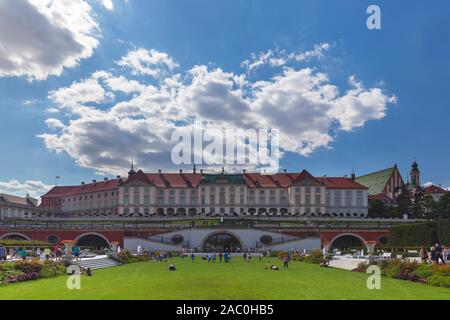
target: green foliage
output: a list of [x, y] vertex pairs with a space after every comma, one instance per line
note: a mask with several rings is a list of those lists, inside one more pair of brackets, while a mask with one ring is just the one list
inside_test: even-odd
[[433, 267], [427, 264], [420, 264], [420, 266], [419, 264], [414, 272], [418, 279], [426, 279], [432, 276], [433, 274]]
[[435, 286], [445, 287], [450, 288], [450, 276], [449, 276], [434, 275], [429, 278], [428, 279], [428, 284]]
[[448, 220], [439, 220], [438, 227], [438, 237], [440, 243], [450, 246], [450, 219], [446, 219]]
[[407, 225], [395, 226], [390, 229], [390, 234], [388, 242], [388, 245], [398, 247], [419, 246], [423, 245], [427, 247], [433, 245], [437, 242], [437, 224], [434, 222], [428, 222], [424, 223], [411, 224]]
[[321, 251], [319, 250], [314, 250], [308, 255], [307, 255], [303, 258], [303, 262], [311, 263], [315, 264], [319, 264], [321, 263], [323, 259], [323, 255]]
[[64, 274], [66, 269], [64, 265], [60, 262], [56, 262], [51, 260], [41, 261], [38, 259], [33, 259], [31, 260], [22, 260], [15, 262], [8, 262], [0, 264], [0, 285], [5, 285], [9, 283], [25, 281], [32, 280], [39, 278], [48, 278], [53, 277]]
[[4, 246], [11, 247], [16, 247], [14, 246], [21, 247], [30, 247], [45, 246], [49, 246], [49, 243], [44, 241], [36, 240], [30, 240], [10, 239], [0, 239], [0, 244], [3, 244]]

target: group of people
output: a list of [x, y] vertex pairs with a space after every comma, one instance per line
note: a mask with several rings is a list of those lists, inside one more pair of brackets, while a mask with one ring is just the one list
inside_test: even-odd
[[[223, 262], [228, 264], [231, 260], [231, 253], [229, 252], [221, 253], [223, 252], [218, 253], [218, 254], [214, 252], [215, 253], [207, 253], [201, 258], [209, 263], [215, 263], [218, 259], [220, 264], [221, 263]], [[191, 262], [195, 262], [196, 256], [194, 252], [193, 251], [190, 255], [191, 259]], [[187, 254], [182, 252], [180, 256], [184, 258]]]
[[[39, 248], [28, 250], [24, 247], [6, 248], [4, 245], [0, 244], [0, 261], [6, 261], [9, 255], [10, 260], [16, 259], [20, 259], [25, 260], [29, 257], [35, 257], [41, 260], [46, 260], [53, 259], [57, 261], [62, 259], [62, 255], [66, 254], [65, 249], [62, 249], [58, 244], [54, 245], [52, 249], [48, 247], [43, 249]], [[80, 259], [80, 248], [77, 246], [73, 246], [72, 253], [75, 258], [75, 260]]]
[[429, 251], [423, 246], [421, 248], [419, 252], [419, 256], [422, 261], [422, 263], [445, 264], [450, 255], [450, 249], [448, 248], [443, 248], [440, 244], [436, 243], [435, 245], [431, 247]]

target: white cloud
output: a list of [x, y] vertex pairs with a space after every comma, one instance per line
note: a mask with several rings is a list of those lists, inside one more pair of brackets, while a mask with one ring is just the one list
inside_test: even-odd
[[54, 129], [60, 129], [65, 128], [65, 126], [60, 120], [53, 118], [47, 118], [45, 122], [49, 128]]
[[[264, 128], [279, 129], [282, 152], [290, 151], [307, 157], [319, 148], [328, 148], [340, 131], [352, 131], [362, 126], [368, 121], [381, 119], [386, 116], [387, 105], [395, 103], [395, 96], [389, 96], [379, 88], [367, 88], [353, 76], [349, 77], [349, 88], [340, 88], [331, 82], [328, 75], [309, 68], [293, 68], [286, 65], [270, 79], [265, 81], [249, 81], [245, 75], [200, 65], [193, 67], [182, 74], [166, 75], [158, 79], [157, 84], [151, 79], [132, 80], [114, 71], [97, 71], [91, 77], [50, 93], [49, 98], [59, 108], [64, 108], [73, 119], [61, 131], [40, 135], [48, 149], [69, 154], [79, 165], [112, 174], [122, 173], [133, 157], [139, 166], [152, 171], [158, 168], [174, 168], [170, 158], [171, 148], [170, 137], [175, 128], [189, 129], [194, 119], [203, 120], [220, 128], [236, 128], [240, 130]], [[160, 53], [170, 61], [174, 61], [168, 55]], [[126, 96], [115, 94], [119, 92], [126, 93]], [[92, 103], [99, 104], [95, 108]]]
[[98, 40], [100, 28], [95, 20], [91, 6], [84, 0], [19, 0], [9, 1], [0, 1], [0, 77], [9, 76], [24, 76], [31, 80], [35, 79], [40, 80], [46, 79], [49, 75], [60, 75], [64, 68], [71, 68], [77, 66], [80, 60], [92, 56], [94, 50], [98, 45]]
[[32, 197], [37, 198], [49, 191], [53, 187], [46, 184], [41, 181], [31, 180], [24, 181], [23, 183], [17, 180], [10, 180], [8, 181], [0, 181], [0, 193], [2, 193], [24, 197], [27, 193]]
[[179, 65], [167, 54], [153, 49], [149, 50], [141, 48], [138, 49], [128, 52], [128, 54], [120, 59], [117, 63], [118, 65], [127, 69], [131, 70], [132, 74], [137, 75], [156, 77], [159, 77], [164, 69], [165, 68], [172, 70]]
[[244, 60], [241, 64], [242, 67], [246, 68], [248, 73], [250, 73], [258, 68], [263, 66], [268, 65], [272, 67], [278, 67], [286, 65], [289, 61], [308, 61], [313, 58], [322, 58], [324, 54], [324, 51], [329, 50], [332, 46], [328, 43], [321, 43], [319, 44], [315, 44], [313, 49], [308, 51], [294, 52], [289, 54], [284, 50], [279, 50], [278, 48], [274, 50], [269, 50], [266, 52], [261, 52], [258, 54], [252, 53], [250, 59]]
[[114, 9], [114, 5], [112, 0], [100, 0], [103, 6], [107, 9], [111, 11]]
[[434, 185], [434, 183], [432, 182], [427, 182], [423, 184], [423, 187], [428, 187]]

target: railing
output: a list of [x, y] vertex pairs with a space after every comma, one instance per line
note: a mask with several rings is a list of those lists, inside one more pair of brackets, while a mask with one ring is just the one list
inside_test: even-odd
[[177, 243], [179, 244], [173, 242], [172, 238], [170, 238], [162, 236], [154, 235], [156, 236], [150, 236], [146, 238], [148, 240], [158, 242], [175, 246], [180, 246], [184, 247], [189, 248], [189, 242], [187, 241], [182, 241], [181, 243]]
[[282, 236], [280, 237], [274, 238], [273, 237], [271, 242], [266, 244], [259, 241], [256, 243], [256, 247], [259, 248], [267, 246], [271, 246], [279, 244], [295, 241], [304, 239], [302, 237], [288, 236]]

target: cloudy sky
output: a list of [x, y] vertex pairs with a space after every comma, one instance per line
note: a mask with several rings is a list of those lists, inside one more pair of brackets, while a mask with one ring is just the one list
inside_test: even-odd
[[382, 30], [368, 30], [366, 8], [375, 1], [247, 1], [103, 0], [0, 0], [0, 192], [41, 194], [55, 183], [55, 176], [60, 176], [59, 184], [72, 184], [126, 173], [131, 158], [144, 170], [177, 170], [170, 160], [172, 131], [189, 128], [196, 119], [226, 128], [276, 128], [280, 131], [281, 168], [296, 172], [304, 168], [316, 175], [342, 176], [353, 171], [358, 175], [385, 168], [397, 163], [405, 176], [414, 158], [419, 162], [424, 181], [450, 186], [450, 145], [448, 141], [450, 64], [450, 10], [446, 1], [435, 1], [432, 6], [416, 2], [405, 4], [378, 0], [382, 14]]

